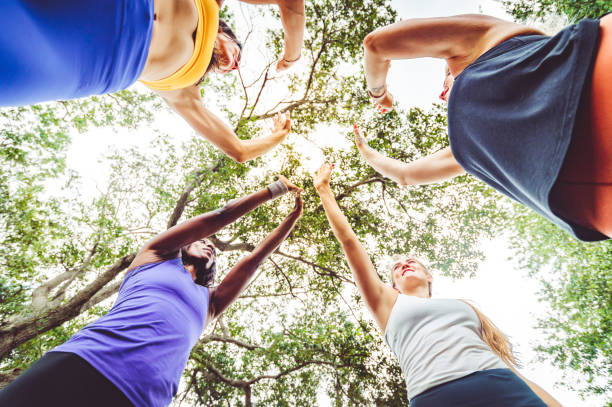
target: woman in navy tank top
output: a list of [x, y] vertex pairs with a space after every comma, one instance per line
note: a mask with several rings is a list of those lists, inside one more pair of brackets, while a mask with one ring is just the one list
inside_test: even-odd
[[385, 156], [370, 148], [362, 134], [355, 128], [357, 147], [368, 163], [381, 173], [403, 185], [425, 184], [442, 181], [467, 172], [482, 180], [502, 193], [527, 206], [581, 240], [594, 241], [612, 238], [612, 102], [609, 96], [612, 92], [612, 14], [596, 20], [586, 19], [550, 37], [533, 28], [483, 15], [462, 15], [451, 17], [405, 20], [376, 30], [365, 37], [365, 68], [368, 92], [380, 112], [393, 108], [393, 99], [385, 84], [391, 60], [427, 57], [444, 59], [448, 65], [440, 99], [448, 103], [448, 128], [450, 147], [410, 163], [403, 163]]
[[[0, 392], [0, 405], [15, 407], [49, 406], [54, 407], [121, 407], [126, 406], [149, 407], [168, 406], [178, 389], [179, 382], [192, 348], [197, 342], [206, 324], [221, 314], [239, 295], [248, 284], [258, 267], [282, 242], [289, 234], [302, 212], [301, 190], [283, 177], [278, 181], [259, 191], [242, 198], [231, 201], [221, 208], [190, 219], [167, 230], [146, 243], [134, 258], [122, 283], [115, 303], [107, 314], [85, 327], [65, 343], [49, 352]], [[213, 286], [216, 270], [216, 253], [213, 243], [206, 238], [267, 201], [290, 191], [295, 193], [295, 207], [283, 221], [253, 251], [234, 266], [218, 286]]]
[[360, 292], [392, 351], [398, 359], [407, 387], [410, 406], [419, 407], [459, 406], [464, 407], [562, 407], [559, 403], [542, 388], [520, 376], [515, 369], [516, 361], [506, 337], [481, 313], [474, 307], [462, 301], [451, 299], [431, 299], [432, 274], [417, 260], [408, 256], [394, 263], [391, 272], [392, 286], [382, 282], [369, 257], [337, 203], [329, 185], [333, 166], [324, 162], [313, 180], [332, 230], [342, 247]]

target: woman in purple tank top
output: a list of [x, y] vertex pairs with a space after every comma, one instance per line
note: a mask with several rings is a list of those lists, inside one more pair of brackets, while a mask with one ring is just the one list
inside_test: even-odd
[[[51, 407], [112, 406], [162, 407], [168, 405], [177, 391], [181, 375], [188, 360], [191, 349], [197, 342], [206, 324], [218, 316], [239, 296], [259, 266], [281, 243], [289, 234], [302, 212], [301, 190], [281, 175], [280, 180], [259, 191], [242, 198], [231, 201], [221, 208], [190, 219], [159, 234], [143, 246], [131, 264], [120, 288], [117, 300], [109, 312], [74, 335], [70, 340], [49, 352], [0, 392], [0, 406], [23, 407], [42, 405]], [[216, 268], [215, 246], [206, 238], [262, 204], [289, 191], [295, 192], [295, 208], [253, 251], [234, 266], [219, 285], [213, 287]]]

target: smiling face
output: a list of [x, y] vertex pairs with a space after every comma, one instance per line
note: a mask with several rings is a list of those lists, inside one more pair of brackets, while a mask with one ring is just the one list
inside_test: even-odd
[[406, 257], [394, 263], [391, 272], [391, 277], [394, 288], [403, 294], [410, 294], [422, 289], [423, 289], [427, 292], [429, 297], [431, 297], [431, 286], [433, 279], [433, 277], [421, 262], [411, 257]]
[[236, 40], [226, 33], [222, 31], [218, 34], [215, 44], [215, 48], [214, 52], [217, 60], [213, 66], [213, 70], [218, 73], [228, 73], [234, 70], [238, 69], [241, 56], [241, 48], [236, 41]]
[[449, 97], [450, 99], [450, 94], [452, 87], [454, 83], [454, 78], [451, 73], [449, 68], [447, 64], [445, 71], [445, 78], [443, 84], [443, 89], [439, 96], [440, 99], [448, 103]]

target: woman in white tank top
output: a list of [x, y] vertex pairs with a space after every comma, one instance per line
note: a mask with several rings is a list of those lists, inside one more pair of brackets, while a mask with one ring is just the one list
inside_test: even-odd
[[482, 314], [474, 307], [460, 300], [431, 298], [432, 276], [422, 263], [412, 258], [404, 258], [393, 265], [391, 272], [392, 286], [384, 284], [379, 277], [369, 257], [339, 207], [329, 186], [332, 166], [326, 163], [321, 166], [313, 180], [334, 234], [341, 244], [358, 286], [386, 341], [398, 359], [406, 384], [411, 407], [477, 407], [484, 406], [507, 407], [561, 407], [559, 403], [543, 389], [519, 375], [515, 369], [516, 361], [506, 337]]

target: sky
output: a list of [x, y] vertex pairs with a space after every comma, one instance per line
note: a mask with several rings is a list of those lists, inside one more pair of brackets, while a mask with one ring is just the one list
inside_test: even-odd
[[[574, 392], [555, 386], [555, 382], [563, 380], [559, 370], [547, 362], [537, 362], [533, 348], [544, 340], [541, 334], [534, 328], [537, 318], [545, 315], [546, 305], [537, 301], [538, 283], [519, 270], [512, 258], [512, 254], [505, 239], [501, 237], [482, 243], [487, 257], [480, 265], [476, 277], [457, 280], [434, 275], [434, 296], [440, 298], [463, 298], [471, 300], [504, 332], [509, 335], [523, 362], [522, 374], [544, 388], [565, 406], [577, 407], [603, 405], [602, 399], [583, 400]], [[420, 60], [394, 61], [389, 72], [388, 87], [398, 105], [406, 109], [413, 106], [426, 107], [438, 101], [437, 96], [441, 90], [444, 72], [444, 62], [437, 60], [424, 58]], [[95, 129], [87, 135], [75, 135], [68, 157], [68, 165], [82, 174], [85, 179], [92, 181], [86, 186], [93, 193], [104, 184], [103, 174], [110, 173], [101, 160], [110, 147], [119, 148], [145, 144], [153, 137], [150, 132], [142, 131], [138, 134], [119, 132], [110, 132], [106, 129]], [[490, 0], [430, 0], [426, 1], [408, 0], [393, 0], [392, 4], [402, 19], [470, 13], [482, 13], [508, 19], [499, 2]], [[160, 113], [152, 127], [175, 136], [178, 142], [194, 136], [194, 131], [179, 117], [171, 113]], [[313, 150], [309, 171], [313, 172], [323, 158], [319, 148], [307, 147]], [[256, 46], [245, 50], [244, 61], [265, 56]], [[241, 19], [251, 11], [253, 6], [240, 5], [237, 10], [236, 22], [239, 27]], [[320, 400], [320, 406], [329, 405], [324, 396]], [[346, 132], [331, 126], [326, 131]], [[280, 22], [270, 22], [272, 26], [280, 27]], [[207, 106], [213, 110], [215, 106]]]

